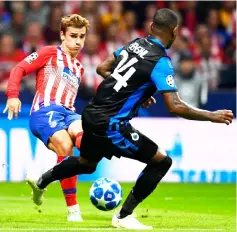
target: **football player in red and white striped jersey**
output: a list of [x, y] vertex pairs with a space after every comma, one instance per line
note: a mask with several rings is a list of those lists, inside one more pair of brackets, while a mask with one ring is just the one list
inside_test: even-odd
[[[21, 109], [21, 102], [19, 99], [19, 92], [21, 79], [30, 72], [36, 72], [36, 93], [32, 104], [30, 120], [30, 127], [33, 134], [42, 141], [50, 149], [57, 153], [58, 157], [58, 162], [61, 162], [64, 158], [73, 154], [73, 149], [74, 145], [79, 149], [82, 135], [81, 116], [75, 113], [74, 103], [78, 90], [82, 75], [84, 71], [83, 67], [77, 59], [79, 53], [83, 47], [89, 26], [88, 20], [76, 14], [73, 14], [62, 18], [61, 23], [61, 29], [60, 34], [62, 42], [61, 46], [46, 46], [31, 54], [18, 64], [11, 72], [6, 93], [8, 97], [7, 103], [4, 112], [8, 111], [8, 119], [12, 119], [15, 115], [16, 118]], [[61, 186], [63, 190], [68, 209], [68, 221], [82, 221], [80, 209], [76, 197], [76, 188], [77, 176], [72, 177], [61, 181]], [[35, 203], [39, 205], [42, 204], [42, 199]], [[35, 184], [30, 180], [28, 180], [29, 184]]]

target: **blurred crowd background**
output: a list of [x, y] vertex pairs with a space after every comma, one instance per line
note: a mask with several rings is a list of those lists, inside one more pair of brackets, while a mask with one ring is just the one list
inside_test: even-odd
[[[78, 98], [86, 100], [93, 96], [102, 78], [96, 74], [96, 67], [105, 57], [111, 54], [118, 48], [130, 40], [148, 35], [152, 18], [156, 10], [163, 7], [167, 7], [175, 11], [180, 17], [180, 24], [179, 35], [172, 47], [168, 52], [176, 72], [175, 78], [181, 97], [186, 101], [194, 106], [205, 105], [208, 101], [208, 93], [224, 92], [236, 92], [236, 1], [228, 1], [213, 2], [209, 1], [128, 1], [124, 2], [120, 1], [55, 1], [51, 2], [35, 1], [24, 2], [18, 1], [0, 1], [0, 94], [5, 92], [10, 71], [16, 64], [29, 54], [46, 45], [60, 45], [59, 30], [61, 17], [68, 14], [77, 13], [88, 19], [91, 25], [84, 48], [79, 57], [80, 62], [85, 66], [85, 71], [80, 88]], [[31, 101], [35, 91], [35, 75], [34, 73], [23, 79], [21, 94]]]

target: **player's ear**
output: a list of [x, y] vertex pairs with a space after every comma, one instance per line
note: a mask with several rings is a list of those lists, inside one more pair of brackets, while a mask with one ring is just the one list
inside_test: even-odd
[[60, 35], [61, 41], [64, 41], [65, 40], [65, 36], [63, 31], [60, 31]]
[[176, 38], [178, 31], [178, 26], [176, 26], [173, 30], [173, 34]]
[[151, 32], [153, 32], [154, 28], [153, 22], [151, 22], [150, 25]]

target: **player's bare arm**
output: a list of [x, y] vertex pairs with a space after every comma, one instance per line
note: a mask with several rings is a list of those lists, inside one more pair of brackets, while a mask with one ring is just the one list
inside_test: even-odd
[[173, 113], [177, 115], [186, 119], [193, 120], [205, 121], [209, 121], [217, 123], [224, 123], [228, 125], [231, 123], [233, 118], [233, 114], [231, 110], [219, 110], [212, 112], [204, 110], [199, 109], [191, 106], [181, 100], [177, 92], [167, 92], [163, 93], [164, 100], [170, 113]]
[[112, 67], [115, 61], [115, 59], [114, 55], [112, 55], [108, 56], [101, 64], [99, 64], [96, 70], [99, 75], [100, 75], [105, 79], [111, 75], [112, 71]]

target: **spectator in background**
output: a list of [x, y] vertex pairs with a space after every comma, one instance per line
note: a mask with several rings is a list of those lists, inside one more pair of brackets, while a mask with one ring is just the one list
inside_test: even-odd
[[200, 53], [200, 57], [196, 59], [198, 67], [199, 74], [208, 81], [208, 87], [211, 91], [217, 89], [219, 82], [219, 73], [222, 67], [222, 54], [216, 54], [216, 53], [211, 47], [211, 41], [209, 37], [205, 37], [201, 39], [200, 47], [201, 51]]
[[194, 33], [196, 25], [197, 25], [197, 15], [196, 11], [197, 7], [197, 2], [194, 0], [192, 1], [186, 1], [185, 9], [184, 13], [183, 22], [184, 24], [192, 34]]
[[31, 22], [37, 22], [42, 26], [46, 25], [48, 13], [49, 12], [49, 8], [45, 5], [43, 1], [29, 1], [29, 9], [26, 16], [25, 20], [26, 24], [30, 23]]
[[124, 21], [126, 22], [126, 26], [124, 31], [121, 34], [122, 43], [125, 44], [134, 39], [138, 37], [142, 37], [143, 36], [142, 32], [136, 29], [136, 15], [134, 11], [126, 11], [124, 15]]
[[118, 27], [118, 23], [117, 22], [113, 22], [107, 26], [107, 30], [105, 32], [105, 38], [102, 44], [100, 49], [103, 54], [104, 59], [105, 58], [110, 55], [116, 50], [123, 45], [119, 39], [119, 35], [118, 31], [119, 31]]
[[79, 58], [80, 62], [83, 64], [84, 68], [84, 73], [82, 79], [81, 85], [80, 86], [79, 95], [85, 99], [90, 99], [95, 93], [98, 86], [101, 82], [104, 79], [96, 73], [96, 69], [99, 64], [103, 61], [103, 57], [98, 52], [100, 40], [99, 36], [96, 34], [88, 34], [85, 43], [85, 49], [83, 53]]
[[220, 14], [220, 21], [222, 25], [225, 29], [228, 29], [229, 26], [232, 22], [233, 18], [236, 18], [235, 10], [236, 8], [236, 2], [234, 1], [224, 1], [222, 2], [223, 8], [221, 8], [219, 12]]
[[0, 1], [0, 29], [5, 23], [9, 23], [11, 19], [11, 17], [10, 13], [6, 10], [5, 6], [5, 2], [4, 1]]
[[45, 42], [42, 35], [42, 30], [40, 24], [36, 22], [32, 22], [28, 24], [26, 31], [26, 35], [23, 42], [22, 48], [25, 53], [29, 55], [30, 54], [34, 52], [45, 45]]
[[61, 18], [63, 14], [62, 9], [63, 8], [59, 5], [54, 6], [56, 7], [51, 8], [51, 10], [48, 16], [48, 21], [47, 25], [44, 29], [43, 32], [44, 38], [47, 44], [51, 45], [53, 44], [57, 44], [59, 45], [61, 43], [59, 34]]
[[17, 46], [18, 48], [21, 44], [22, 40], [24, 37], [25, 32], [24, 19], [24, 11], [20, 10], [15, 10], [12, 14], [12, 18], [11, 22], [7, 23], [1, 28], [0, 33], [1, 35], [6, 34], [10, 34], [14, 39]]
[[16, 48], [15, 42], [13, 37], [11, 35], [5, 34], [1, 37], [0, 44], [0, 91], [5, 91], [7, 86], [7, 82], [10, 74], [11, 69], [19, 62], [25, 58], [26, 56], [22, 50]]
[[217, 47], [214, 49], [217, 49], [224, 48], [226, 45], [228, 41], [229, 37], [225, 30], [219, 27], [220, 25], [220, 19], [218, 10], [214, 9], [212, 9], [208, 12], [207, 23], [209, 33], [211, 37], [212, 42], [212, 46], [213, 46]]
[[180, 64], [179, 62], [180, 58], [180, 54], [183, 52], [187, 52], [190, 51], [190, 40], [186, 37], [180, 35], [179, 37], [178, 35], [172, 46], [167, 52], [168, 54], [172, 59], [172, 63], [175, 71], [179, 69]]
[[201, 45], [200, 45], [202, 38], [210, 36], [209, 35], [209, 34], [207, 26], [204, 24], [200, 24], [198, 25], [197, 25], [194, 35], [194, 39], [192, 44], [191, 42], [191, 49], [192, 53], [194, 56], [196, 58], [201, 56]]
[[124, 30], [125, 25], [123, 17], [123, 7], [122, 2], [118, 1], [112, 1], [107, 3], [108, 8], [107, 6], [107, 12], [101, 15], [100, 18], [100, 23], [102, 28], [99, 30], [104, 31], [106, 31], [108, 26], [113, 22], [117, 22], [118, 24], [119, 31]]
[[192, 106], [196, 107], [200, 107], [201, 104], [207, 104], [208, 88], [207, 83], [205, 78], [202, 78], [197, 72], [195, 68], [195, 64], [194, 64], [192, 55], [189, 51], [185, 51], [180, 53], [179, 64], [179, 70], [176, 70], [175, 81], [180, 95], [183, 100]]
[[90, 24], [90, 28], [89, 33], [96, 33], [98, 32], [99, 22], [99, 17], [97, 8], [97, 2], [95, 1], [81, 1], [81, 5], [79, 9], [75, 12], [72, 13], [78, 13], [83, 17], [87, 18], [89, 20]]

